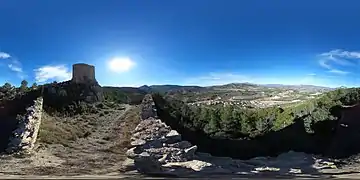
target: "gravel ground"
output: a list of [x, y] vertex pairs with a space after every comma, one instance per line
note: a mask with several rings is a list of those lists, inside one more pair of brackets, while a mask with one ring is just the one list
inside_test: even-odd
[[[43, 175], [60, 176], [65, 175], [69, 176], [80, 175], [100, 175], [119, 172], [125, 156], [124, 142], [128, 142], [130, 131], [135, 127], [138, 122], [135, 116], [138, 109], [138, 107], [128, 105], [124, 105], [125, 109], [112, 109], [108, 114], [97, 117], [93, 115], [83, 116], [82, 119], [92, 119], [91, 133], [85, 137], [79, 138], [66, 144], [45, 144], [39, 143], [31, 156], [12, 156], [4, 155], [0, 157], [0, 174], [3, 174], [2, 179], [6, 175]], [[86, 124], [84, 123], [84, 129]]]

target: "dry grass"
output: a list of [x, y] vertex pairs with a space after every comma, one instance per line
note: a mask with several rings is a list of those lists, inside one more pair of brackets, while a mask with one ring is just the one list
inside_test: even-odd
[[113, 131], [110, 137], [108, 137], [109, 141], [111, 141], [115, 142], [113, 146], [110, 147], [107, 151], [120, 154], [125, 155], [126, 150], [130, 147], [130, 139], [133, 131], [139, 123], [140, 121], [140, 108], [139, 106], [135, 106], [130, 110], [126, 112], [122, 118], [122, 119]]
[[116, 104], [108, 104], [104, 103], [104, 105], [98, 105], [98, 113], [88, 113], [74, 116], [50, 115], [44, 112], [38, 138], [38, 145], [33, 155], [26, 158], [33, 161], [28, 163], [22, 163], [17, 157], [6, 161], [2, 161], [2, 165], [0, 167], [0, 171], [9, 174], [15, 174], [19, 173], [23, 174], [46, 175], [65, 175], [104, 174], [116, 172], [120, 172], [123, 160], [126, 158], [126, 151], [128, 147], [129, 149], [132, 132], [140, 121], [140, 108], [135, 106]]
[[75, 140], [80, 137], [83, 137], [89, 133], [89, 130], [86, 125], [82, 121], [78, 121], [78, 123], [74, 123], [66, 119], [51, 116], [44, 112], [43, 111], [42, 122], [39, 131], [39, 137], [38, 141], [42, 143], [49, 144], [61, 144], [65, 146], [67, 146], [70, 142]]

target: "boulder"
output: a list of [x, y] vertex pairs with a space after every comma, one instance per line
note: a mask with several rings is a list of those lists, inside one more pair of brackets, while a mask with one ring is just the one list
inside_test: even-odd
[[171, 130], [165, 137], [167, 138], [166, 143], [173, 144], [171, 143], [175, 143], [181, 141], [181, 136], [177, 131], [173, 130]]
[[197, 145], [193, 146], [184, 150], [184, 155], [189, 159], [193, 158], [195, 155], [196, 149], [197, 151], [197, 146], [195, 146]]
[[131, 171], [136, 170], [135, 163], [136, 162], [132, 159], [128, 158], [124, 160], [122, 164], [122, 168], [121, 169], [125, 171]]
[[135, 140], [131, 142], [131, 146], [140, 146], [146, 144], [146, 141], [141, 139], [135, 139]]
[[147, 174], [152, 173], [156, 173], [164, 171], [161, 165], [158, 160], [153, 158], [149, 153], [145, 152], [143, 152], [138, 156], [134, 158], [134, 164], [137, 170], [141, 173]]
[[126, 153], [127, 157], [130, 158], [134, 158], [138, 156], [138, 155], [142, 153], [142, 149], [139, 147], [134, 147], [129, 149], [128, 149]]
[[207, 162], [196, 160], [191, 160], [193, 161], [177, 162], [171, 162], [164, 165], [162, 166], [167, 167], [183, 167], [194, 170], [195, 171], [200, 171], [204, 169], [205, 167], [209, 167], [213, 165], [212, 164]]

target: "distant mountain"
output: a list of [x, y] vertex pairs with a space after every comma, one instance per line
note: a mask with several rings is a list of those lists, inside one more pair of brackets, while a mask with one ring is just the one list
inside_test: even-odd
[[139, 86], [141, 87], [137, 88], [143, 91], [148, 93], [151, 92], [152, 89], [150, 89], [152, 88], [146, 85], [142, 85], [144, 86]]
[[144, 92], [150, 93], [153, 92], [165, 93], [174, 92], [172, 93], [181, 92], [202, 92], [211, 90], [224, 89], [236, 89], [257, 88], [262, 88], [260, 87], [268, 88], [272, 88], [289, 89], [310, 92], [324, 92], [333, 90], [336, 88], [331, 88], [322, 86], [308, 85], [295, 85], [273, 84], [257, 84], [246, 82], [242, 83], [232, 83], [221, 85], [217, 85], [204, 87], [198, 86], [192, 86], [170, 85], [153, 85], [149, 86], [145, 85], [138, 88], [140, 90]]
[[172, 85], [152, 85], [150, 86], [144, 85], [138, 88], [142, 90], [142, 91], [149, 92], [147, 93], [154, 92], [164, 93], [171, 92], [178, 92], [185, 91], [189, 92], [196, 91], [200, 91], [207, 88], [199, 86], [190, 86]]
[[258, 87], [259, 85], [254, 84], [246, 82], [244, 83], [232, 83], [221, 85], [209, 86], [209, 88], [216, 89], [239, 89], [249, 87]]
[[294, 85], [278, 84], [258, 84], [260, 85], [268, 87], [308, 87], [323, 88], [330, 88], [328, 87], [323, 86], [309, 85]]
[[322, 92], [334, 90], [337, 88], [324, 87], [324, 86], [306, 85], [292, 85], [274, 84], [265, 84], [261, 86], [263, 86], [271, 88], [275, 88], [290, 89], [302, 91], [315, 92], [315, 91], [317, 92], [321, 91]]

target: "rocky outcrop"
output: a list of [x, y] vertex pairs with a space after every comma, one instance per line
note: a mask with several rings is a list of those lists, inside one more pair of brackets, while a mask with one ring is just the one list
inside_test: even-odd
[[[157, 115], [154, 102], [152, 99], [151, 95], [146, 95], [142, 102], [141, 121], [135, 129], [131, 138], [132, 142], [131, 143], [132, 147], [127, 152], [128, 158], [132, 159], [136, 168], [139, 172], [148, 173], [161, 172], [165, 169], [161, 165], [172, 162], [184, 162], [193, 159], [197, 146], [193, 146], [187, 141], [182, 141], [181, 136], [177, 131], [173, 130], [159, 119], [156, 119]], [[125, 161], [129, 163], [129, 160]]]
[[[188, 161], [194, 159], [194, 157], [197, 147], [190, 144], [189, 142], [181, 140], [181, 135], [177, 131], [173, 130], [168, 126], [159, 120], [151, 117], [140, 122], [133, 133], [131, 145], [133, 146], [127, 153], [128, 157], [140, 162], [139, 165], [143, 165], [145, 160], [144, 159], [156, 161], [160, 165], [172, 162], [183, 162]], [[146, 171], [140, 168], [139, 170], [144, 172]]]
[[38, 97], [31, 106], [28, 107], [24, 116], [22, 116], [19, 120], [17, 128], [13, 131], [12, 136], [10, 137], [8, 146], [6, 150], [6, 152], [10, 153], [19, 152], [19, 151], [24, 152], [30, 152], [33, 148], [36, 141], [41, 121], [43, 103], [43, 99], [42, 97]]
[[197, 146], [183, 140], [180, 134], [176, 131], [172, 129], [158, 118], [151, 95], [146, 95], [142, 103], [141, 121], [133, 132], [131, 140], [131, 147], [127, 152], [128, 159], [124, 161], [125, 170], [136, 170], [141, 173], [148, 174], [155, 174], [183, 176], [200, 176], [218, 174], [233, 174], [242, 175], [240, 174], [252, 175], [264, 173], [287, 174], [292, 174], [317, 173], [320, 169], [329, 168], [337, 168], [333, 163], [311, 155], [303, 153], [293, 152], [284, 153], [276, 157], [258, 157], [247, 160], [237, 160], [227, 157], [216, 157], [206, 153], [197, 152]]

